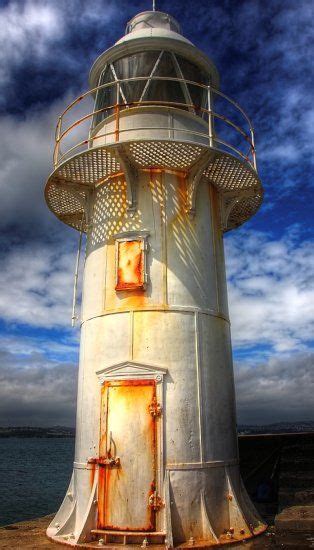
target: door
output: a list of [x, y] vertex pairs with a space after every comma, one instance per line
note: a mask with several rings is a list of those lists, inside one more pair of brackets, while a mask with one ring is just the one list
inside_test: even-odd
[[156, 386], [154, 380], [125, 380], [106, 382], [102, 390], [101, 431], [99, 467], [98, 523], [100, 528], [114, 530], [155, 531], [155, 511], [149, 504], [149, 500], [156, 490], [156, 416], [151, 414], [153, 409], [152, 404], [156, 403]]

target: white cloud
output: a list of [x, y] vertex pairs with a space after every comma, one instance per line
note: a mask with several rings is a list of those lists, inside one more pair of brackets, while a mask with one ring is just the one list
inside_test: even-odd
[[76, 65], [78, 61], [76, 51], [68, 45], [67, 49], [63, 49], [63, 44], [74, 30], [83, 33], [89, 28], [95, 27], [101, 21], [104, 26], [109, 22], [112, 26], [112, 19], [117, 11], [117, 6], [109, 0], [94, 0], [92, 4], [75, 0], [10, 0], [6, 5], [0, 8], [0, 87], [9, 85], [15, 70], [27, 62], [37, 66], [47, 63], [47, 57], [51, 60], [51, 68], [53, 72], [55, 63]]
[[26, 0], [25, 2], [21, 1], [12, 1], [0, 9], [0, 77], [3, 84], [10, 79], [10, 70], [24, 59], [39, 58], [44, 58], [52, 42], [56, 40], [62, 35], [64, 26], [60, 13], [54, 4], [49, 2], [34, 0]]
[[229, 279], [229, 296], [233, 341], [235, 347], [250, 347], [262, 345], [272, 347], [274, 352], [293, 352], [305, 349], [313, 339], [314, 267], [314, 244], [306, 240], [299, 242], [296, 228], [292, 227], [277, 241], [266, 233], [258, 232], [247, 232], [243, 229], [227, 238], [226, 262]]
[[41, 243], [33, 243], [15, 247], [2, 257], [2, 269], [0, 275], [0, 317], [8, 322], [25, 324], [33, 326], [49, 328], [58, 326], [69, 327], [71, 323], [71, 314], [73, 279], [75, 256], [72, 246], [59, 242], [53, 244]]
[[[57, 223], [46, 206], [44, 198], [44, 185], [53, 167], [52, 163], [55, 128], [59, 115], [73, 99], [73, 94], [69, 93], [66, 97], [51, 104], [50, 108], [44, 108], [31, 111], [23, 118], [17, 118], [10, 116], [4, 116], [0, 118], [2, 138], [0, 153], [0, 162], [1, 166], [0, 181], [1, 200], [0, 205], [0, 225], [4, 226], [14, 224], [23, 226], [26, 232], [39, 223], [44, 227], [51, 226], [56, 231], [61, 225]], [[89, 97], [85, 101], [80, 103], [65, 119], [65, 128], [73, 122], [91, 111], [91, 101]], [[78, 143], [88, 135], [88, 122], [77, 127], [63, 147], [64, 150], [73, 145]]]
[[27, 335], [20, 332], [10, 334], [0, 335], [0, 350], [4, 353], [9, 353], [19, 358], [20, 361], [24, 360], [26, 365], [29, 357], [37, 353], [43, 354], [49, 359], [57, 360], [61, 362], [66, 358], [77, 358], [79, 337], [79, 331], [71, 329], [69, 332], [63, 331], [63, 335], [57, 330], [57, 335], [53, 333], [44, 334]]

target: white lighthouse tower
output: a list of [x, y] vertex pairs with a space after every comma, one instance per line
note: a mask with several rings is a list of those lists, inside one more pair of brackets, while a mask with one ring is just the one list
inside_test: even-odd
[[[57, 542], [86, 547], [119, 545], [212, 546], [253, 537], [265, 529], [246, 493], [239, 474], [233, 373], [222, 233], [241, 225], [255, 213], [262, 200], [262, 187], [257, 174], [253, 130], [245, 111], [219, 90], [218, 72], [212, 62], [181, 34], [179, 24], [168, 14], [150, 10], [136, 16], [128, 23], [125, 36], [96, 60], [90, 72], [90, 91], [76, 99], [59, 118], [56, 135], [55, 166], [46, 186], [46, 202], [59, 219], [87, 235], [83, 288], [75, 460], [72, 479], [66, 497], [46, 533]], [[94, 106], [74, 123], [66, 123], [72, 111], [92, 102]]]

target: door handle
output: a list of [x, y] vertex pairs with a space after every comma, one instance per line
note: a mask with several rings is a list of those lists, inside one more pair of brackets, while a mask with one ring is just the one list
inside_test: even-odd
[[118, 467], [121, 465], [119, 457], [105, 457], [107, 458], [103, 458], [99, 464], [111, 467]]
[[116, 452], [116, 446], [114, 441], [112, 437], [112, 431], [110, 431], [109, 434], [109, 447], [107, 451], [107, 455], [103, 460], [102, 458], [101, 464], [104, 465], [111, 467], [119, 467], [120, 465], [120, 458], [117, 456], [112, 457], [111, 445], [113, 444], [114, 450], [114, 455]]

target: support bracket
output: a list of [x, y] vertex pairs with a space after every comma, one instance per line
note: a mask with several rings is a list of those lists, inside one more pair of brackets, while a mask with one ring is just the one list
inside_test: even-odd
[[252, 189], [248, 189], [240, 191], [232, 191], [228, 192], [220, 193], [221, 199], [221, 227], [223, 231], [227, 231], [226, 230], [228, 226], [228, 221], [232, 211], [235, 206], [239, 203], [248, 198], [256, 196], [259, 190], [255, 188], [250, 188]]
[[127, 210], [132, 217], [136, 210], [136, 188], [134, 184], [138, 175], [137, 169], [134, 166], [130, 161], [128, 156], [121, 144], [119, 147], [115, 147], [114, 150], [119, 160], [121, 166], [124, 173], [126, 182], [127, 204]]
[[198, 186], [203, 176], [204, 171], [207, 166], [212, 155], [212, 151], [206, 151], [200, 158], [197, 162], [191, 169], [188, 175], [187, 198], [187, 213], [192, 217], [194, 217], [195, 213], [196, 195]]

